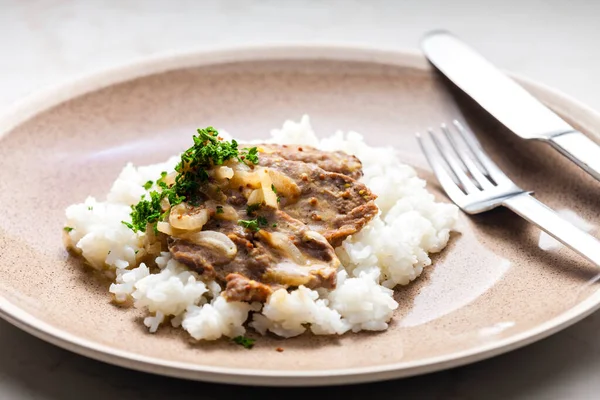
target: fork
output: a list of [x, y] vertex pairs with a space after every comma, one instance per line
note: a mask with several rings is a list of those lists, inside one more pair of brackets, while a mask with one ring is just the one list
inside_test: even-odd
[[[464, 211], [469, 214], [478, 214], [502, 206], [506, 207], [530, 222], [536, 225], [551, 236], [572, 249], [596, 265], [600, 267], [600, 241], [566, 221], [552, 210], [532, 196], [532, 192], [521, 189], [489, 158], [476, 138], [469, 128], [454, 120], [450, 127], [445, 124], [440, 125], [443, 135], [436, 134], [431, 128], [426, 135], [415, 134], [425, 156], [440, 184], [450, 199]], [[456, 133], [451, 132], [453, 127]]]

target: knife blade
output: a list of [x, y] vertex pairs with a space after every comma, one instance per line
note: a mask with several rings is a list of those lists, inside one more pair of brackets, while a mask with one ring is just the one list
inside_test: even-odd
[[513, 80], [499, 70], [482, 56], [449, 32], [443, 31], [435, 31], [427, 34], [422, 40], [421, 47], [429, 61], [445, 76], [511, 131], [524, 139], [542, 140], [548, 143], [595, 178], [600, 181], [600, 147], [588, 137], [575, 129]]

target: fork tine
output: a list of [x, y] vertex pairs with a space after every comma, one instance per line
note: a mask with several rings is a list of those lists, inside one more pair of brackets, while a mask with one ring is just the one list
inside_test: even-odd
[[481, 172], [483, 171], [487, 172], [482, 166], [478, 166], [473, 160], [473, 158], [466, 153], [469, 151], [463, 151], [464, 146], [460, 146], [456, 138], [456, 136], [451, 134], [449, 129], [446, 124], [442, 124], [441, 128], [452, 148], [456, 156], [457, 156], [464, 171], [469, 173], [473, 178], [481, 190], [486, 189], [493, 188], [494, 186], [490, 180]]
[[[437, 157], [441, 166], [445, 172], [451, 179], [456, 186], [460, 188], [461, 187], [461, 183], [459, 179], [451, 168], [450, 168], [440, 152], [438, 147], [435, 144], [434, 140], [433, 132], [430, 127], [427, 131], [427, 135], [429, 139], [429, 142], [431, 142], [430, 147], [433, 148], [431, 154], [435, 154]], [[417, 136], [420, 140], [421, 135], [417, 133]], [[431, 144], [435, 146], [431, 147]], [[426, 138], [422, 140], [427, 140]]]
[[468, 177], [464, 170], [461, 166], [456, 156], [450, 153], [441, 143], [437, 137], [430, 128], [429, 133], [434, 144], [441, 155], [450, 169], [458, 179], [463, 190], [465, 194], [469, 194], [481, 190], [476, 187], [470, 177]]
[[443, 165], [443, 160], [433, 144], [427, 142], [418, 132], [416, 136], [422, 151], [442, 187], [450, 199], [459, 205], [462, 199], [464, 199], [465, 195]]
[[469, 129], [464, 127], [458, 120], [454, 120], [453, 123], [458, 130], [464, 140], [467, 144], [471, 152], [475, 159], [480, 165], [485, 174], [495, 183], [498, 184], [501, 182], [508, 183], [506, 182], [513, 183], [502, 171], [487, 155], [483, 150], [481, 145], [473, 133]]

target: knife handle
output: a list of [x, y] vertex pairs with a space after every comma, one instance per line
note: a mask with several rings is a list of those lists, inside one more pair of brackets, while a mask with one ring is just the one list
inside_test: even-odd
[[502, 204], [510, 209], [525, 219], [539, 227], [551, 236], [561, 242], [592, 262], [597, 266], [600, 266], [600, 241], [593, 236], [576, 227], [572, 224], [562, 218], [551, 209], [539, 201], [528, 193], [524, 193], [507, 199]]
[[549, 138], [549, 143], [555, 148], [572, 161], [595, 178], [600, 181], [600, 146], [585, 135], [578, 131], [572, 131]]

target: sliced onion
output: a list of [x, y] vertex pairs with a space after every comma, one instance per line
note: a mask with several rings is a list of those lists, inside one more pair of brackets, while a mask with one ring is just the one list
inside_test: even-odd
[[287, 198], [294, 198], [300, 196], [301, 192], [297, 184], [290, 178], [286, 175], [278, 171], [272, 169], [268, 169], [268, 172], [271, 179], [273, 185], [277, 191], [277, 193]]
[[251, 169], [247, 164], [238, 162], [228, 162], [227, 165], [231, 167], [234, 171], [234, 173], [238, 171], [251, 171]]
[[[210, 200], [205, 203], [206, 208], [210, 210], [210, 214], [214, 214], [213, 217], [217, 219], [235, 221], [239, 220], [239, 216], [236, 210], [231, 206], [227, 204], [220, 204], [212, 200]], [[222, 212], [217, 213], [217, 208], [220, 208]]]
[[168, 222], [162, 221], [161, 221], [157, 223], [157, 229], [158, 231], [168, 235], [171, 236], [175, 235], [174, 234], [174, 232], [171, 226]]
[[237, 253], [237, 248], [233, 241], [223, 233], [215, 231], [202, 231], [184, 235], [183, 238], [195, 244], [212, 247], [218, 250], [230, 258], [234, 258]]
[[144, 246], [146, 253], [153, 255], [161, 253], [161, 243], [158, 239], [153, 227], [149, 224], [148, 224], [146, 229], [146, 233], [145, 242]]
[[310, 230], [309, 230], [305, 232], [304, 231], [303, 239], [306, 240], [312, 240], [323, 243], [328, 243], [326, 239], [323, 235], [318, 232]]
[[199, 230], [209, 221], [209, 212], [205, 209], [189, 209], [185, 204], [181, 203], [171, 208], [169, 216], [169, 222], [171, 226], [177, 229], [189, 231]]
[[218, 214], [215, 214], [215, 217], [222, 220], [235, 221], [239, 220], [239, 216], [237, 212], [233, 207], [228, 205], [224, 205], [222, 208], [223, 212]]
[[229, 167], [225, 166], [219, 166], [214, 169], [214, 177], [219, 180], [231, 179], [233, 177], [234, 173], [233, 169]]
[[263, 193], [262, 189], [254, 189], [249, 196], [248, 199], [247, 203], [250, 205], [263, 203], [264, 199]]
[[261, 182], [260, 178], [256, 172], [252, 172], [244, 170], [238, 170], [234, 171], [234, 175], [231, 179], [231, 185], [234, 187], [239, 186], [250, 187], [255, 189], [260, 187]]
[[278, 208], [277, 197], [275, 193], [272, 189], [273, 184], [267, 169], [261, 169], [258, 173], [260, 178], [264, 200], [265, 204], [273, 208]]
[[157, 237], [153, 227], [152, 228], [151, 224], [147, 224], [145, 232], [147, 242], [151, 243], [157, 240]]
[[159, 242], [155, 242], [147, 245], [146, 248], [147, 253], [152, 255], [161, 253], [161, 243]]
[[276, 264], [265, 272], [264, 278], [270, 281], [279, 282], [292, 286], [307, 285], [313, 278], [307, 268], [298, 265], [287, 260]]
[[292, 241], [288, 236], [280, 232], [269, 232], [262, 230], [257, 233], [272, 246], [284, 252], [291, 259], [296, 263], [300, 265], [306, 264], [306, 260], [304, 256], [298, 248]]
[[170, 207], [170, 203], [168, 198], [166, 197], [160, 201], [160, 203], [161, 209], [164, 211], [168, 210]]

